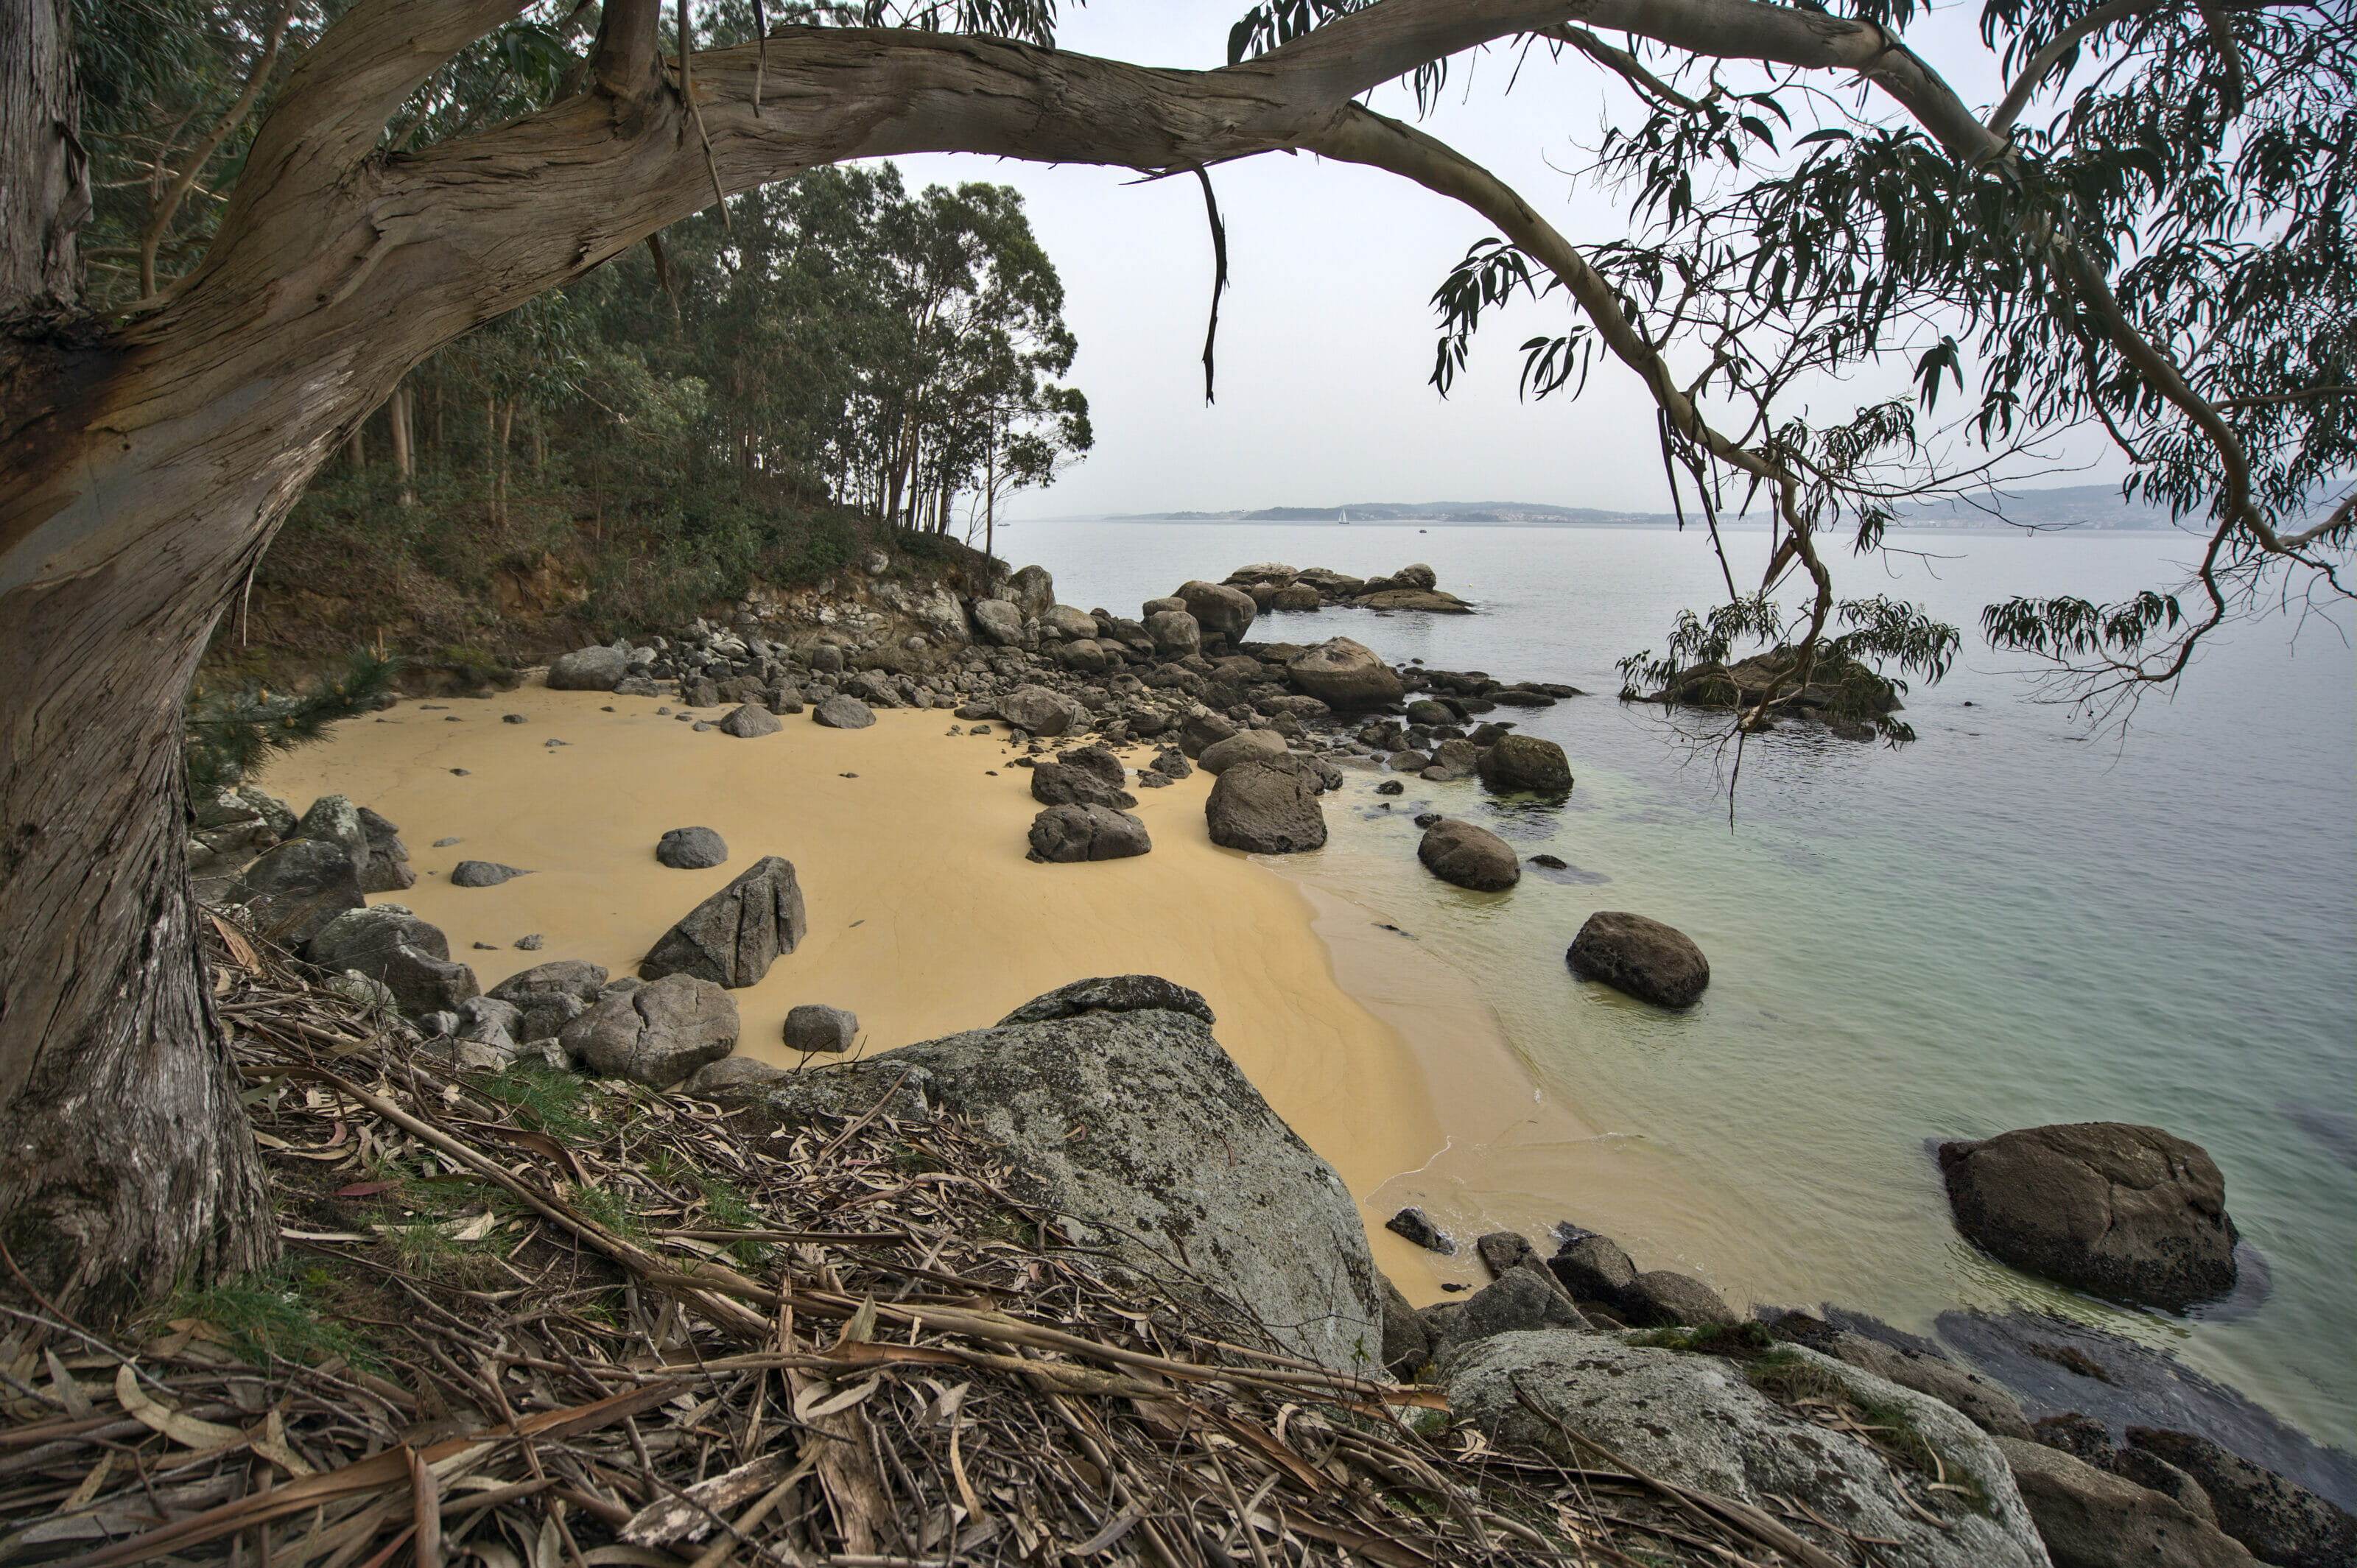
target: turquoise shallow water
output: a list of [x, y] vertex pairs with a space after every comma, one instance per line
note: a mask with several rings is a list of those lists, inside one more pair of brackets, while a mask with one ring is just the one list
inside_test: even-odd
[[[1372, 574], [1423, 560], [1484, 613], [1450, 618], [1338, 611], [1265, 619], [1254, 635], [1301, 642], [1341, 632], [1394, 659], [1576, 684], [1596, 693], [1529, 717], [1527, 728], [1566, 746], [1579, 782], [1565, 809], [1500, 813], [1472, 785], [1421, 785], [1385, 812], [1361, 775], [1329, 809], [1333, 843], [1292, 868], [1405, 928], [1480, 985], [1534, 1081], [1612, 1133], [1641, 1138], [1719, 1218], [1827, 1299], [1920, 1328], [1943, 1306], [2020, 1302], [2065, 1311], [2167, 1347], [2338, 1447], [2357, 1446], [2357, 662], [2335, 625], [2278, 618], [2244, 628], [2202, 658], [2180, 693], [2147, 698], [2126, 730], [2091, 734], [2064, 709], [2034, 703], [2019, 661], [1993, 655], [1973, 631], [1981, 605], [2015, 591], [2107, 596], [2169, 581], [2191, 547], [2177, 534], [1919, 534], [1903, 575], [1852, 564], [1844, 591], [1913, 596], [1967, 629], [1964, 655], [1949, 680], [1910, 699], [1919, 743], [1899, 753], [1795, 730], [1749, 746], [1730, 829], [1723, 756], [1695, 745], [1656, 710], [1612, 702], [1615, 658], [1661, 640], [1675, 611], [1724, 595], [1703, 540], [1663, 531], [1031, 522], [1008, 531], [1003, 550], [1052, 569], [1063, 601], [1124, 614], [1185, 580], [1265, 560]], [[2272, 1276], [2255, 1308], [2184, 1320], [2070, 1297], [1995, 1264], [1956, 1240], [1924, 1140], [2095, 1118], [2152, 1122], [2205, 1145], [2226, 1174], [2230, 1211]], [[1687, 929], [1712, 958], [1713, 989], [1688, 1015], [1658, 1014], [1567, 975], [1561, 951], [1593, 908], [1636, 908]], [[1419, 800], [1562, 857], [1587, 880], [1524, 883], [1506, 896], [1463, 895], [1426, 877], [1413, 858]], [[1690, 1236], [1622, 1236], [1634, 1251], [1709, 1270]], [[1615, 1195], [1563, 1191], [1566, 1215], [1609, 1219]], [[1735, 534], [1738, 574], [1763, 537]]]

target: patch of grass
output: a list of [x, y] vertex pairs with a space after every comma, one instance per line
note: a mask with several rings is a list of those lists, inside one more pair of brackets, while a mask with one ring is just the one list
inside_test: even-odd
[[533, 1062], [521, 1060], [495, 1073], [481, 1074], [469, 1079], [469, 1088], [514, 1110], [521, 1120], [565, 1142], [585, 1141], [598, 1134], [598, 1109], [591, 1081], [575, 1073], [557, 1071]]
[[1746, 1372], [1753, 1385], [1776, 1402], [1795, 1408], [1813, 1401], [1834, 1409], [1867, 1431], [1856, 1434], [1921, 1480], [1952, 1488], [1933, 1495], [1985, 1515], [1989, 1511], [1987, 1495], [1969, 1471], [1948, 1466], [1906, 1407], [1861, 1395], [1839, 1376], [1787, 1347], [1752, 1360]]
[[[767, 1228], [769, 1220], [730, 1181], [716, 1177], [704, 1177], [699, 1183], [706, 1206], [706, 1218], [712, 1229], [748, 1230]], [[731, 1242], [726, 1250], [741, 1267], [756, 1266], [769, 1255], [769, 1245], [755, 1241]]]
[[1656, 1329], [1636, 1337], [1631, 1342], [1641, 1346], [1749, 1359], [1773, 1352], [1777, 1343], [1764, 1326], [1753, 1320], [1728, 1326], [1718, 1325]]
[[334, 1292], [333, 1273], [315, 1264], [306, 1269], [284, 1261], [276, 1266], [199, 1291], [177, 1293], [161, 1311], [165, 1321], [195, 1318], [225, 1335], [230, 1348], [250, 1365], [265, 1368], [279, 1360], [313, 1365], [335, 1356], [365, 1362], [365, 1347], [349, 1329], [322, 1316], [319, 1303]]
[[583, 1186], [576, 1189], [570, 1201], [576, 1209], [617, 1235], [631, 1240], [643, 1238], [644, 1228], [636, 1210], [626, 1197], [608, 1188]]

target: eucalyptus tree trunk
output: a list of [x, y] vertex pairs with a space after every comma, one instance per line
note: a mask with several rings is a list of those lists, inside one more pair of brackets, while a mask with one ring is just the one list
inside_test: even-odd
[[[1722, 12], [1733, 52], [1890, 77], [1925, 70], [1875, 29], [1819, 15], [1723, 0], [1384, 0], [1241, 68], [1161, 71], [974, 36], [800, 27], [694, 61], [701, 125], [692, 124], [656, 43], [661, 0], [608, 0], [584, 91], [542, 112], [447, 144], [394, 156], [377, 148], [387, 119], [452, 55], [521, 12], [523, 0], [356, 0], [292, 69], [256, 135], [206, 259], [130, 319], [106, 325], [75, 317], [71, 234], [87, 207], [73, 124], [66, 0], [0, 0], [0, 1240], [43, 1297], [62, 1310], [105, 1320], [165, 1287], [264, 1262], [275, 1248], [265, 1192], [201, 964], [187, 879], [179, 704], [218, 615], [315, 472], [425, 357], [470, 328], [596, 267], [714, 199], [845, 159], [954, 150], [1175, 172], [1270, 150], [1303, 148], [1394, 169], [1486, 214], [1557, 271], [1685, 428], [1695, 422], [1650, 348], [1577, 276], [1578, 256], [1503, 187], [1430, 138], [1357, 106], [1355, 96], [1437, 57], [1579, 16], [1694, 47]], [[898, 447], [875, 477], [895, 515], [914, 473]], [[750, 107], [756, 70], [766, 70], [766, 107]]]

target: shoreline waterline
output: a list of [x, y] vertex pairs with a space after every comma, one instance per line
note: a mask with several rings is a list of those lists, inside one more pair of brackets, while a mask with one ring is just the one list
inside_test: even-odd
[[[1028, 998], [1090, 974], [1155, 972], [1203, 992], [1218, 1015], [1220, 1040], [1288, 1125], [1334, 1166], [1360, 1205], [1376, 1262], [1418, 1305], [1443, 1298], [1442, 1282], [1481, 1283], [1469, 1232], [1453, 1259], [1424, 1251], [1382, 1228], [1384, 1219], [1431, 1190], [1451, 1214], [1480, 1213], [1543, 1240], [1566, 1211], [1559, 1194], [1594, 1171], [1633, 1191], [1668, 1190], [1663, 1172], [1628, 1181], [1628, 1165], [1649, 1160], [1539, 1091], [1471, 981], [1438, 957], [1406, 951], [1346, 899], [1273, 861], [1212, 846], [1202, 824], [1208, 774], [1136, 794], [1155, 850], [1135, 860], [1050, 867], [1024, 858], [1035, 802], [1003, 735], [951, 736], [945, 711], [885, 710], [869, 730], [835, 731], [791, 716], [782, 735], [741, 740], [657, 715], [667, 701], [549, 690], [536, 680], [507, 694], [404, 704], [278, 760], [255, 781], [300, 810], [319, 794], [341, 793], [399, 824], [419, 882], [370, 902], [401, 904], [441, 928], [484, 987], [553, 958], [584, 959], [627, 975], [662, 931], [764, 854], [792, 861], [811, 915], [808, 935], [759, 985], [733, 993], [745, 1024], [738, 1053], [790, 1069], [804, 1061], [779, 1039], [787, 1010], [807, 1001], [849, 1008], [862, 1022], [855, 1053], [872, 1053], [988, 1025]], [[661, 867], [651, 851], [663, 830], [712, 826], [730, 845], [726, 865], [696, 873]], [[492, 887], [455, 888], [447, 875], [461, 858], [499, 861], [531, 872]]]

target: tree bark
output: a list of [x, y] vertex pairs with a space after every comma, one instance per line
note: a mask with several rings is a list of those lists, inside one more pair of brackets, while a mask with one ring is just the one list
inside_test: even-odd
[[[523, 0], [357, 0], [287, 73], [203, 261], [129, 323], [85, 347], [11, 338], [0, 390], [0, 1235], [40, 1290], [64, 1309], [105, 1318], [176, 1283], [263, 1262], [274, 1250], [267, 1202], [197, 955], [185, 864], [179, 703], [214, 620], [314, 472], [425, 357], [467, 330], [591, 269], [712, 200], [714, 177], [731, 194], [843, 159], [950, 150], [1169, 171], [1280, 149], [1320, 147], [1378, 163], [1354, 96], [1442, 55], [1590, 15], [1644, 34], [1651, 5], [1689, 27], [1701, 0], [1382, 0], [1244, 66], [1210, 72], [1158, 70], [965, 35], [788, 28], [768, 41], [764, 113], [750, 113], [755, 46], [700, 55], [692, 73], [710, 153], [662, 72], [654, 0], [614, 0], [603, 9], [589, 91], [484, 133], [402, 156], [376, 152], [385, 121], [450, 56], [522, 10]], [[64, 0], [0, 3], [0, 322], [70, 306], [79, 180]], [[1868, 29], [1781, 7], [1742, 6], [1744, 52], [1779, 58], [1780, 38], [1816, 63], [1857, 64]], [[905, 431], [875, 474], [888, 516], [919, 506]], [[490, 400], [491, 457], [503, 489], [505, 446]]]

